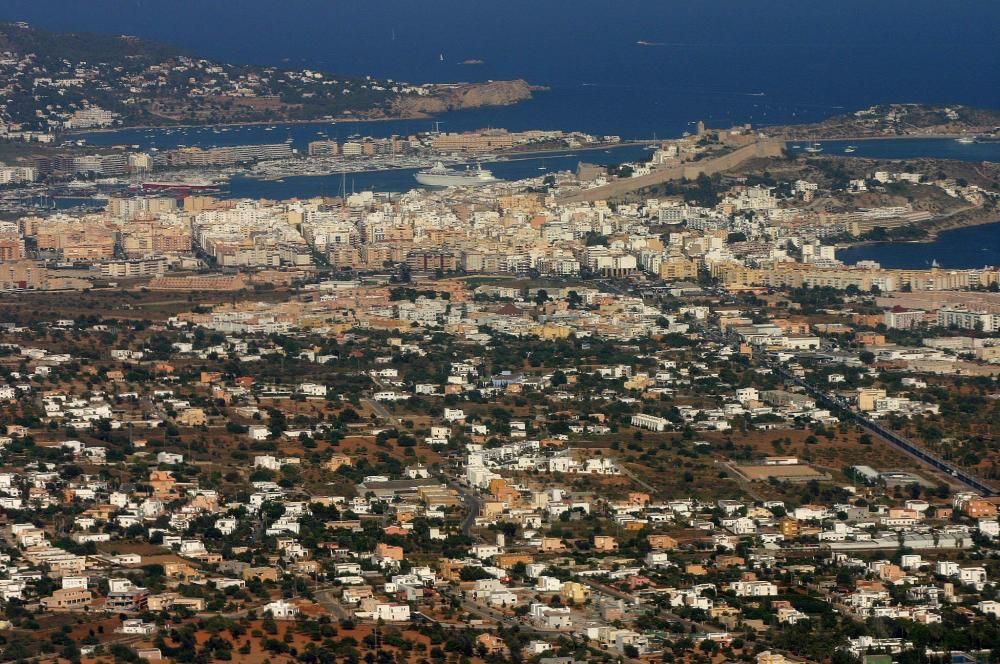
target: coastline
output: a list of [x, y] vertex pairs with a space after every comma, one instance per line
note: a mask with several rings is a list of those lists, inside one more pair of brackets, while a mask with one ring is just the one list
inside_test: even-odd
[[996, 215], [975, 219], [929, 229], [927, 237], [919, 239], [907, 240], [861, 240], [856, 242], [840, 243], [833, 245], [837, 251], [870, 246], [905, 245], [914, 244], [932, 244], [940, 239], [941, 234], [979, 226], [1000, 225], [1000, 212]]
[[435, 115], [425, 114], [410, 114], [397, 116], [384, 116], [368, 118], [351, 117], [328, 119], [252, 121], [216, 123], [174, 124], [150, 125], [131, 125], [109, 128], [88, 129], [75, 131], [64, 132], [63, 137], [77, 137], [96, 134], [110, 134], [126, 131], [139, 131], [189, 129], [246, 127], [261, 126], [327, 124], [375, 122], [433, 119]]
[[979, 269], [985, 266], [1000, 266], [1000, 250], [994, 240], [1000, 232], [1000, 216], [994, 215], [987, 220], [961, 227], [944, 229], [933, 239], [902, 242], [868, 242], [846, 247], [837, 246], [836, 257], [850, 267], [864, 260], [878, 262], [883, 268], [896, 269], [930, 269], [936, 264], [941, 271], [948, 272], [952, 270]]
[[860, 141], [930, 139], [956, 139], [970, 135], [966, 133], [935, 133], [933, 134], [914, 134], [892, 135], [854, 136], [831, 136], [827, 137], [819, 136], [775, 136], [786, 141]]
[[[192, 129], [212, 127], [223, 127], [324, 124], [422, 120], [438, 117], [440, 113], [430, 113], [417, 110], [413, 112], [387, 115], [383, 114], [361, 117], [355, 115], [347, 116], [304, 119], [289, 119], [255, 120], [213, 123], [176, 123], [123, 125], [118, 127], [98, 128], [64, 132], [62, 136], [69, 137], [93, 134], [105, 134], [123, 131], [139, 131], [177, 129]], [[496, 108], [520, 104], [533, 98], [530, 93], [549, 91], [547, 86], [531, 84], [524, 81], [518, 81], [527, 87], [529, 95], [495, 103], [474, 104], [464, 107], [450, 109], [445, 112], [458, 112], [483, 108]], [[481, 88], [505, 81], [490, 81], [485, 82], [438, 84], [440, 86], [458, 88], [463, 86], [472, 89]]]
[[880, 245], [927, 244], [937, 241], [942, 233], [984, 225], [1000, 224], [1000, 212], [994, 212], [990, 214], [983, 214], [983, 209], [974, 207], [956, 211], [951, 216], [945, 216], [909, 225], [927, 230], [927, 236], [921, 239], [901, 240], [860, 240], [853, 242], [838, 243], [834, 245], [837, 250], [867, 246]]

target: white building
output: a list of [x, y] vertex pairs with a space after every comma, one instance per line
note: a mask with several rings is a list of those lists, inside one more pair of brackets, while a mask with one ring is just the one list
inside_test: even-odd
[[280, 599], [269, 603], [263, 607], [265, 613], [270, 612], [273, 617], [278, 620], [295, 620], [299, 613], [299, 607]]
[[670, 421], [664, 418], [645, 414], [637, 414], [632, 416], [631, 421], [632, 426], [649, 430], [656, 432], [661, 432], [666, 430], [670, 426]]
[[404, 622], [410, 620], [410, 606], [403, 604], [379, 604], [375, 607], [374, 618], [382, 620], [386, 622]]

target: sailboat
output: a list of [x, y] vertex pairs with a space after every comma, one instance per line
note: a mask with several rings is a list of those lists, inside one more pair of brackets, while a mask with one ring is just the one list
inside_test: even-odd
[[812, 142], [809, 146], [805, 148], [805, 152], [810, 153], [819, 153], [823, 151], [823, 147], [817, 142]]
[[442, 52], [440, 55], [439, 53], [439, 61], [444, 63], [445, 59]]

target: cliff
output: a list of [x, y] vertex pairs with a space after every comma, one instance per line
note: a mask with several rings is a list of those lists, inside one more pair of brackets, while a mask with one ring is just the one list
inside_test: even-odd
[[412, 96], [402, 97], [393, 101], [392, 114], [405, 117], [418, 116], [427, 116], [449, 111], [471, 109], [490, 106], [501, 106], [514, 104], [531, 98], [533, 90], [538, 90], [523, 80], [493, 81], [482, 83], [468, 83], [436, 86], [430, 95], [418, 97]]

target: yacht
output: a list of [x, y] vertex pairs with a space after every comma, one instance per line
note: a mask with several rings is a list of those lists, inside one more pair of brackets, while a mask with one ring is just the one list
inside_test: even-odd
[[971, 144], [975, 143], [975, 137], [969, 136], [964, 136], [956, 139], [958, 143], [963, 144]]
[[844, 150], [845, 153], [852, 153], [856, 151], [857, 147], [852, 145], [848, 145]]
[[421, 185], [435, 187], [470, 186], [480, 186], [497, 182], [497, 178], [489, 171], [477, 164], [475, 169], [468, 169], [462, 171], [444, 166], [440, 161], [432, 168], [419, 171], [415, 174], [415, 178]]
[[817, 142], [814, 142], [805, 148], [805, 152], [810, 153], [819, 153], [823, 151], [823, 147]]

